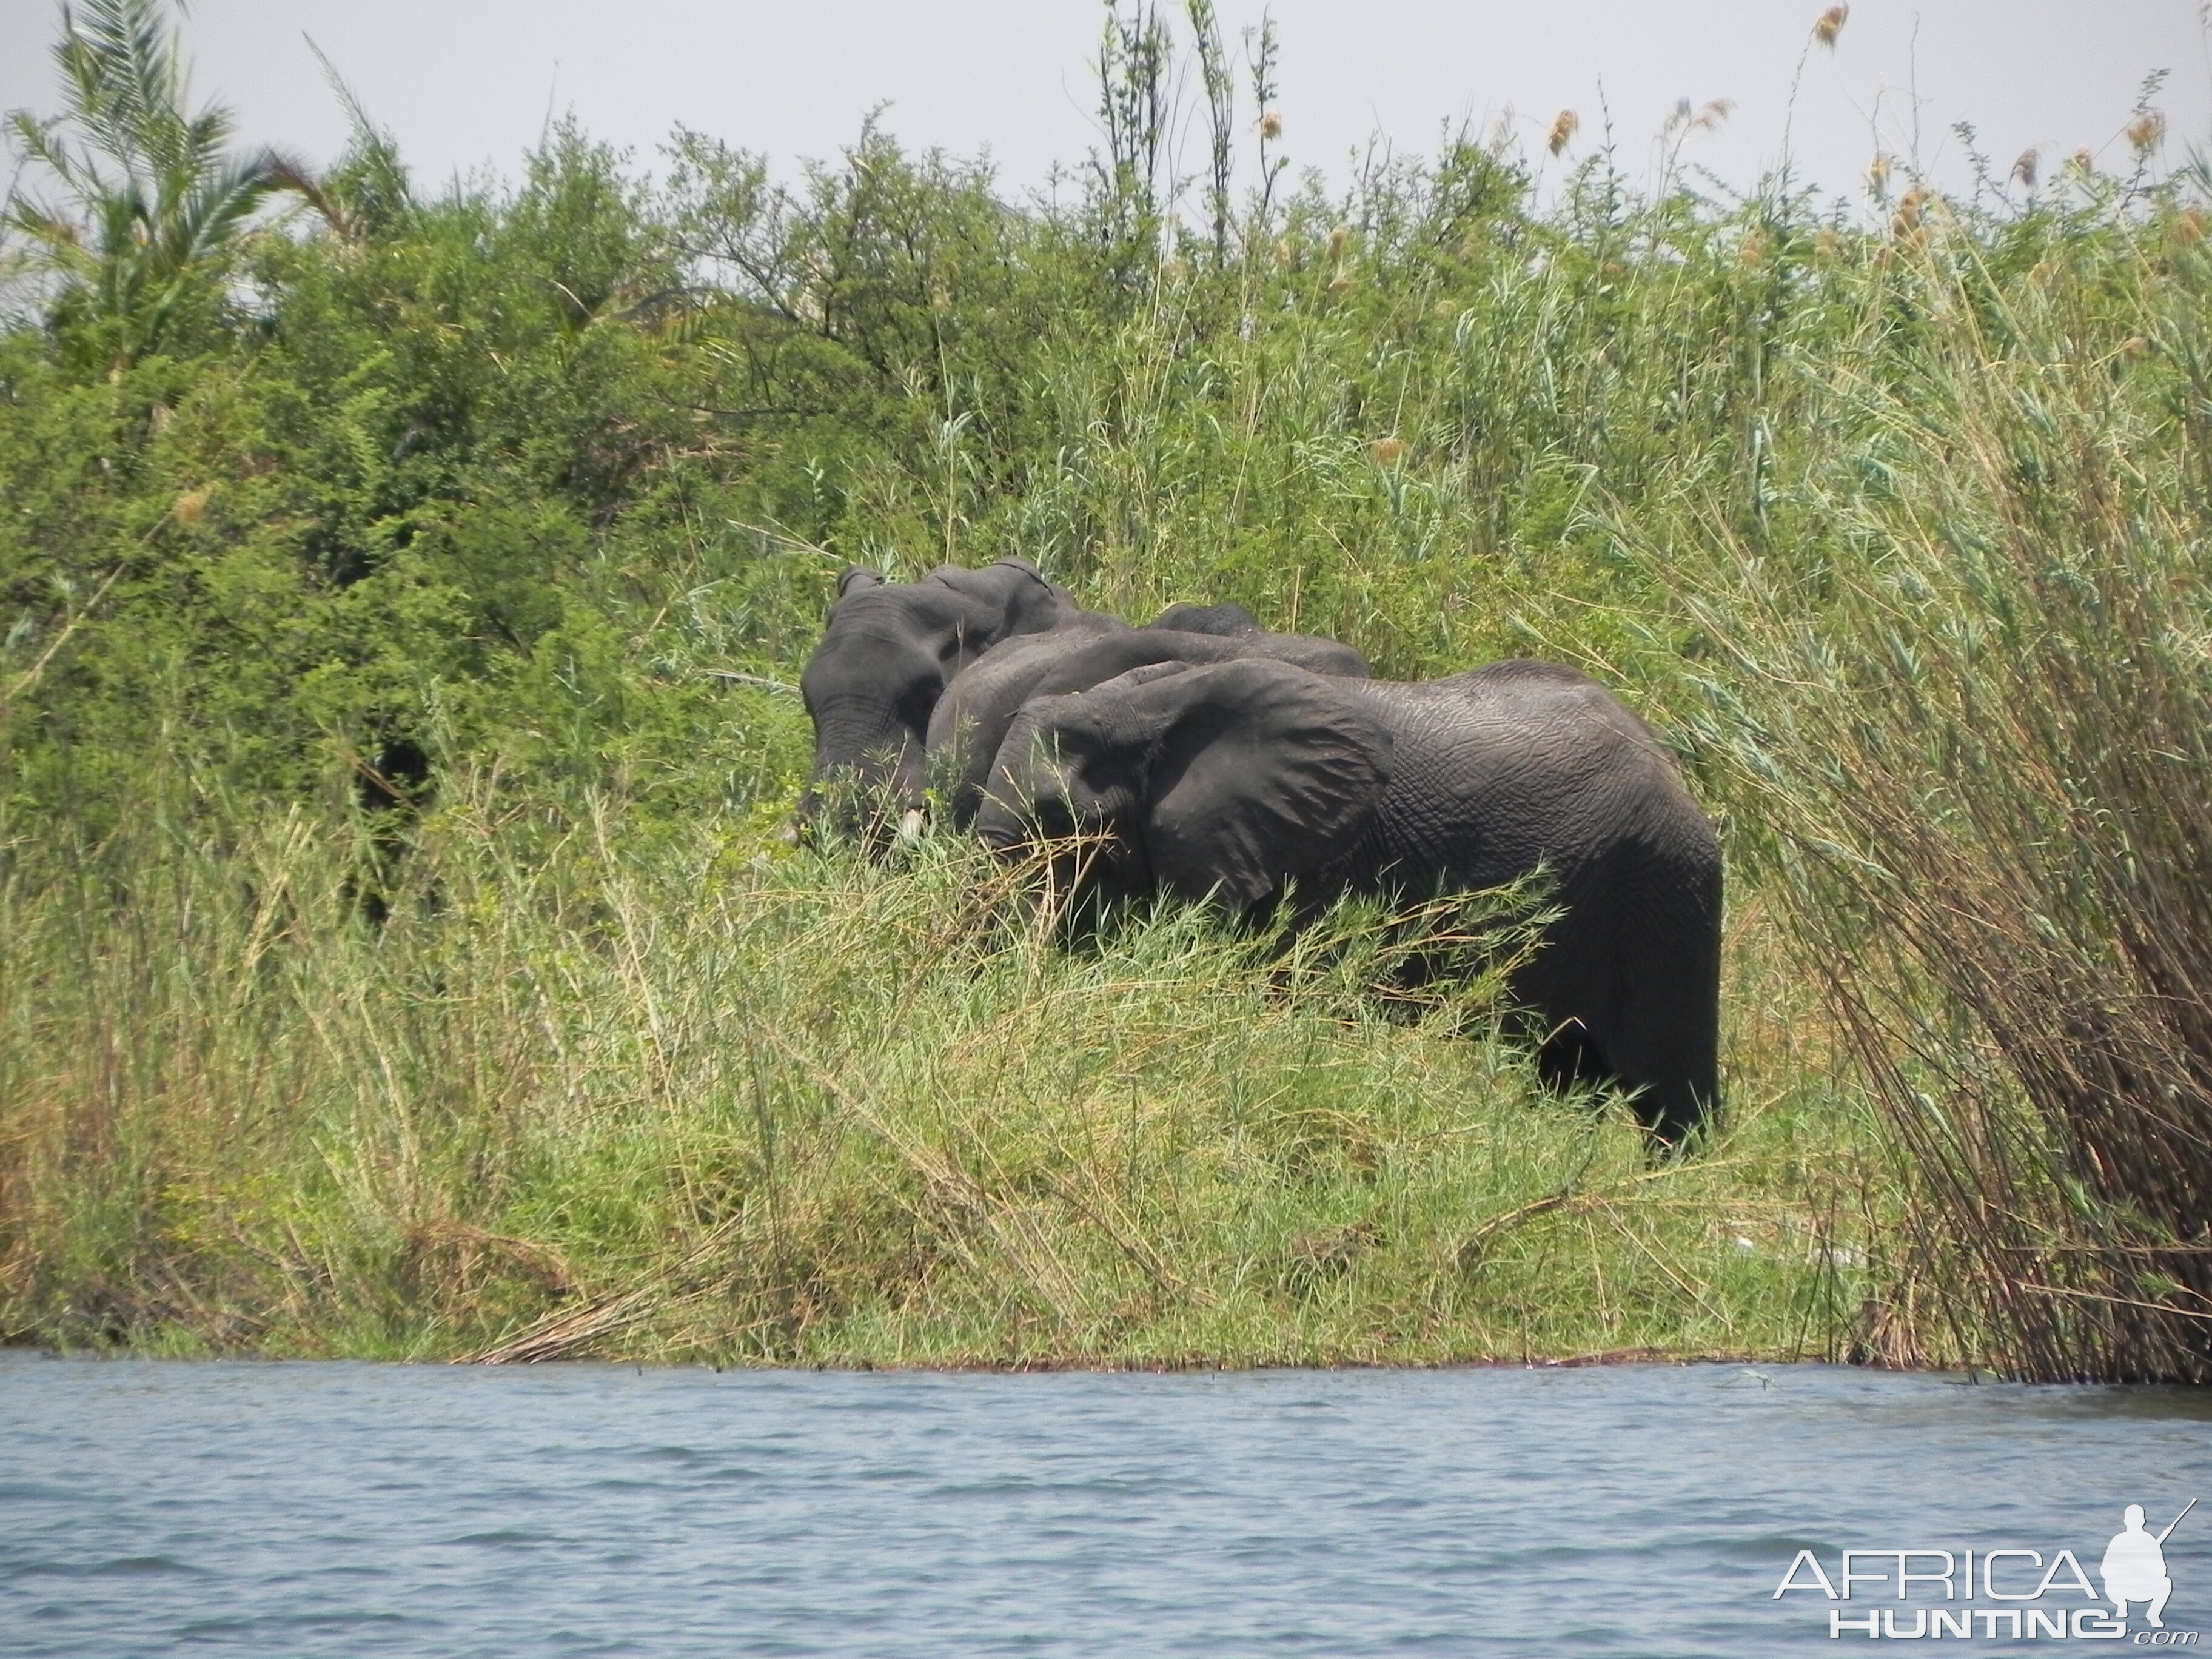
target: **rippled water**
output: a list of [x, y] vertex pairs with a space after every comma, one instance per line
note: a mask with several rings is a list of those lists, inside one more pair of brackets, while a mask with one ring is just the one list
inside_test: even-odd
[[1820, 1595], [1772, 1596], [1796, 1549], [1812, 1547], [1832, 1575], [1840, 1548], [2071, 1547], [2091, 1571], [2126, 1502], [2142, 1502], [2160, 1526], [2197, 1492], [2209, 1499], [2167, 1543], [2171, 1629], [2212, 1624], [2212, 1399], [2181, 1391], [2025, 1389], [1818, 1368], [1721, 1367], [1149, 1376], [726, 1373], [565, 1365], [519, 1372], [349, 1364], [92, 1363], [0, 1355], [0, 1655], [949, 1655], [1547, 1653], [1657, 1656], [1834, 1650]]

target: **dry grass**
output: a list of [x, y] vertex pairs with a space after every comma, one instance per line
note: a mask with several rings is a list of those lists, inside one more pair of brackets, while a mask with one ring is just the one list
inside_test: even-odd
[[1966, 238], [1952, 236], [1892, 277], [1891, 297], [1934, 320], [1903, 374], [1840, 376], [1828, 412], [1835, 448], [1805, 468], [1799, 546], [1755, 550], [1741, 539], [1693, 603], [1727, 652], [1728, 672], [1710, 679], [1715, 750], [1733, 755], [1738, 809], [1765, 827], [1765, 867], [1808, 969], [1818, 975], [1895, 1132], [1916, 1205], [1912, 1279], [1944, 1288], [1893, 1336], [1905, 1352], [1936, 1340], [2029, 1378], [2207, 1379], [2212, 1370], [2212, 702], [2201, 434], [2172, 410], [2201, 395], [2201, 270], [2142, 259], [2104, 274], [2129, 285], [2128, 303], [2096, 316], [2063, 276], [2002, 284]]

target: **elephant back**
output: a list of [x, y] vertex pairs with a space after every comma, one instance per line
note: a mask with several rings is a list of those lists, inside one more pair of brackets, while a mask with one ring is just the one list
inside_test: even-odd
[[1710, 821], [1684, 786], [1674, 757], [1646, 724], [1597, 682], [1576, 670], [1549, 663], [1514, 659], [1430, 683], [1358, 683], [1346, 689], [1382, 711], [1398, 742], [1390, 797], [1377, 821], [1389, 845], [1364, 849], [1349, 862], [1350, 885], [1365, 885], [1368, 872], [1390, 872], [1395, 885], [1480, 888], [1513, 881], [1543, 866], [1569, 889], [1626, 856], [1678, 864], [1686, 873], [1719, 865], [1718, 842]]

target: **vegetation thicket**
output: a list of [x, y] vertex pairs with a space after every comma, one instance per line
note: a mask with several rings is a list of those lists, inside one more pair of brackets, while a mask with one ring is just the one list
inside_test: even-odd
[[[2212, 1365], [2212, 994], [2205, 582], [2212, 264], [2190, 173], [2153, 176], [2163, 131], [2145, 94], [2116, 174], [2083, 155], [2039, 182], [2033, 156], [1954, 199], [1879, 168], [1856, 208], [1774, 182], [1741, 198], [1679, 170], [1683, 113], [1644, 191], [1563, 114], [1541, 155], [1462, 136], [1425, 159], [1371, 156], [1344, 194], [1284, 169], [1267, 33], [1236, 64], [1204, 0], [1186, 18], [1207, 145], [1192, 181], [1169, 155], [1178, 47], [1157, 12], [1111, 13], [1099, 65], [1105, 153], [1040, 200], [868, 125], [842, 157], [781, 182], [763, 158], [679, 129], [653, 178], [569, 124], [551, 125], [519, 179], [423, 193], [350, 94], [356, 142], [328, 173], [230, 154], [221, 112], [194, 116], [155, 0], [94, 0], [64, 31], [62, 118], [15, 121], [27, 182], [9, 210], [19, 312], [0, 342], [0, 1330], [14, 1340], [205, 1351], [538, 1358], [578, 1352], [842, 1363], [1272, 1363], [1733, 1352], [1988, 1364], [2027, 1376], [2203, 1376]], [[1426, 1000], [1380, 994], [1394, 952], [1438, 931], [1514, 941], [1481, 908], [1395, 921], [1349, 907], [1301, 940], [1238, 939], [1170, 908], [1067, 948], [1010, 872], [949, 842], [884, 864], [778, 842], [810, 745], [792, 686], [846, 562], [894, 574], [1026, 556], [1107, 610], [1236, 599], [1274, 626], [1337, 635], [1402, 678], [1528, 654], [1585, 666], [1648, 714], [1723, 821], [1731, 861], [1725, 1125], [1692, 1160], [1652, 1164], [1619, 1102], [1549, 1099], [1497, 1030], [1492, 976]], [[1254, 134], [1259, 188], [1231, 188]]]

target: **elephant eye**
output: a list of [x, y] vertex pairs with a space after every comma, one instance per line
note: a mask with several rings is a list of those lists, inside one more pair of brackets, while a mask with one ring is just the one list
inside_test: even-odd
[[935, 675], [917, 675], [902, 687], [893, 700], [894, 713], [901, 723], [915, 732], [925, 732], [942, 688], [942, 680]]

